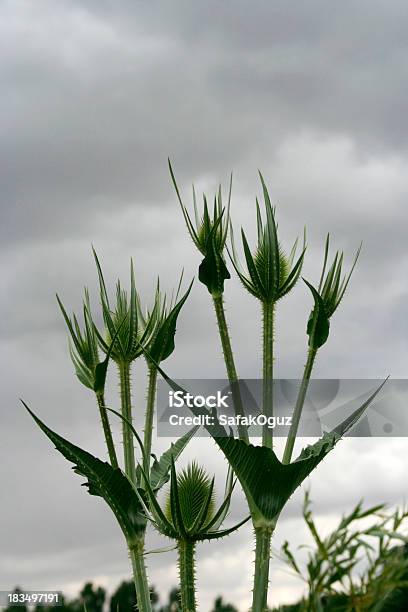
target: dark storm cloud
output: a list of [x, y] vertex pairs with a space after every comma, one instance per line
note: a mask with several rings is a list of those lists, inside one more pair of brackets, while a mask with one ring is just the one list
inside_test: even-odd
[[172, 198], [166, 167], [168, 153], [175, 159], [182, 179], [208, 174], [225, 175], [231, 167], [245, 175], [249, 160], [272, 159], [284, 139], [308, 127], [319, 132], [350, 135], [363, 156], [370, 152], [406, 151], [405, 106], [407, 94], [407, 45], [404, 26], [407, 9], [403, 3], [367, 2], [330, 6], [323, 2], [301, 5], [290, 11], [284, 2], [248, 4], [244, 2], [203, 4], [178, 3], [177, 8], [164, 2], [144, 3], [39, 3], [35, 5], [3, 3], [1, 73], [2, 88], [0, 158], [3, 218], [3, 244], [11, 240], [43, 237], [46, 233], [61, 235], [67, 230], [81, 232], [111, 207], [162, 205]]

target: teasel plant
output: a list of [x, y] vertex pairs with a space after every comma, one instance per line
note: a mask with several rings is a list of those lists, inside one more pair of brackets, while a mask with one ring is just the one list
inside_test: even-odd
[[304, 280], [313, 295], [314, 305], [309, 317], [307, 326], [308, 344], [307, 358], [292, 418], [292, 422], [286, 442], [283, 458], [284, 463], [288, 463], [291, 459], [304, 404], [313, 369], [318, 351], [326, 342], [329, 336], [331, 318], [338, 308], [344, 296], [360, 254], [362, 245], [359, 246], [348, 274], [343, 274], [343, 252], [337, 251], [331, 264], [328, 265], [330, 241], [329, 233], [326, 239], [323, 264], [319, 283], [317, 291], [308, 281]]
[[[238, 276], [246, 290], [260, 302], [262, 307], [263, 368], [263, 391], [262, 412], [269, 420], [273, 415], [273, 388], [275, 311], [277, 302], [289, 293], [295, 286], [300, 276], [306, 249], [306, 234], [304, 230], [303, 248], [295, 262], [298, 238], [294, 243], [289, 255], [286, 255], [279, 241], [275, 214], [263, 176], [259, 173], [262, 186], [266, 217], [265, 222], [263, 221], [258, 200], [256, 199], [257, 233], [257, 243], [255, 249], [251, 251], [245, 232], [241, 227], [241, 235], [246, 265], [245, 270], [241, 263], [236, 248], [232, 224], [231, 225], [231, 245], [230, 258]], [[265, 447], [273, 448], [273, 434], [272, 430], [266, 423], [263, 428], [262, 443]]]
[[215, 506], [214, 477], [211, 479], [204, 469], [195, 462], [191, 463], [177, 475], [174, 462], [172, 459], [170, 487], [165, 500], [164, 509], [160, 504], [155, 493], [151, 487], [149, 480], [143, 471], [147, 492], [148, 506], [145, 510], [146, 514], [159, 533], [176, 542], [178, 556], [181, 602], [181, 609], [185, 612], [195, 612], [197, 608], [195, 585], [195, 552], [197, 543], [207, 540], [220, 539], [233, 533], [249, 520], [249, 516], [233, 527], [220, 529], [227, 515], [234, 486], [232, 471], [228, 470], [224, 500], [216, 511]]
[[183, 278], [182, 271], [177, 289], [174, 295], [168, 300], [166, 295], [161, 292], [159, 279], [157, 282], [157, 286], [153, 312], [142, 310], [139, 297], [137, 299], [138, 315], [142, 328], [148, 329], [151, 318], [155, 317], [155, 324], [153, 333], [149, 339], [141, 345], [146, 362], [148, 371], [147, 400], [146, 405], [143, 442], [144, 454], [144, 470], [148, 473], [152, 444], [153, 425], [158, 371], [156, 365], [167, 359], [173, 352], [175, 348], [174, 340], [178, 316], [191, 291], [193, 280], [184, 294], [180, 298], [180, 294]]
[[[213, 423], [205, 426], [227, 459], [241, 485], [247, 501], [255, 534], [255, 564], [252, 612], [267, 612], [271, 542], [280, 514], [293, 493], [359, 419], [381, 390], [385, 380], [353, 413], [331, 431], [327, 432], [315, 443], [304, 448], [295, 460], [291, 460], [293, 453], [288, 451], [297, 434], [297, 427], [289, 433], [294, 439], [289, 441], [282, 460], [275, 454], [268, 435], [263, 435], [263, 446], [251, 445], [241, 434], [236, 438], [222, 427], [213, 413]], [[264, 180], [261, 176], [266, 212], [266, 222], [262, 221], [259, 204], [257, 205], [258, 249], [251, 253], [244, 231], [242, 237], [247, 268], [246, 272], [239, 263], [235, 247], [231, 247], [231, 257], [239, 277], [247, 290], [261, 300], [267, 302], [269, 308], [290, 291], [298, 280], [301, 273], [306, 246], [304, 241], [303, 248], [295, 263], [296, 242], [288, 257], [284, 256], [278, 241], [275, 215]], [[307, 326], [309, 345], [315, 353], [327, 340], [329, 333], [329, 320], [337, 308], [347, 288], [355, 263], [347, 277], [342, 276], [343, 257], [339, 252], [326, 273], [329, 245], [327, 241], [322, 275], [318, 290], [305, 280], [313, 295], [314, 305]], [[204, 207], [203, 221], [195, 214], [195, 226], [182, 203], [173, 174], [172, 176], [189, 231], [196, 246], [200, 249], [200, 237], [204, 232], [203, 228], [207, 214]], [[266, 332], [263, 340], [271, 352], [266, 356], [263, 371], [269, 378], [270, 384], [264, 385], [270, 394], [273, 387], [273, 372], [270, 367], [273, 356], [269, 341], [274, 335]], [[159, 370], [173, 390], [188, 392], [182, 388], [159, 366]], [[195, 415], [208, 416], [208, 411], [193, 406], [191, 410]], [[224, 215], [221, 210], [218, 219], [218, 228]], [[294, 414], [296, 421], [299, 408], [299, 399]], [[269, 258], [270, 268], [264, 261], [265, 256]], [[270, 330], [271, 326], [269, 316], [266, 328]], [[306, 369], [305, 381], [311, 379]], [[213, 264], [212, 273], [217, 273], [217, 267]], [[205, 251], [201, 251], [205, 256], [204, 262], [209, 260]], [[215, 207], [214, 219], [219, 208]], [[226, 236], [226, 225], [222, 237]]]
[[[244, 417], [244, 410], [242, 397], [224, 306], [224, 284], [231, 276], [226, 264], [224, 253], [229, 229], [232, 186], [232, 174], [231, 174], [226, 205], [223, 204], [221, 184], [214, 198], [213, 205], [210, 209], [207, 197], [204, 193], [202, 212], [199, 212], [196, 193], [193, 184], [193, 201], [194, 217], [191, 216], [181, 197], [180, 192], [170, 160], [168, 160], [170, 174], [188, 231], [194, 244], [203, 257], [199, 267], [198, 275], [200, 282], [204, 284], [211, 296], [215, 312], [225, 365], [231, 389], [235, 413], [238, 416]], [[239, 437], [246, 442], [249, 443], [248, 429], [242, 424], [238, 424]]]
[[[94, 256], [98, 272], [100, 291], [100, 298], [105, 329], [99, 331], [92, 317], [88, 290], [86, 290], [83, 305], [84, 330], [82, 330], [75, 314], [70, 318], [61, 300], [57, 298], [70, 334], [70, 353], [78, 379], [87, 387], [93, 390], [97, 398], [110, 462], [104, 462], [66, 440], [50, 429], [24, 404], [35, 421], [63, 455], [74, 464], [75, 472], [87, 478], [87, 486], [90, 494], [102, 497], [112, 509], [125, 537], [131, 560], [139, 610], [143, 612], [151, 612], [150, 596], [145, 563], [145, 540], [147, 520], [144, 508], [140, 501], [144, 486], [141, 468], [137, 469], [133, 439], [135, 431], [132, 422], [131, 381], [131, 363], [149, 350], [158, 364], [171, 355], [175, 347], [175, 337], [177, 318], [191, 290], [191, 283], [184, 295], [180, 298], [181, 278], [175, 298], [169, 301], [157, 285], [153, 307], [144, 314], [137, 294], [132, 262], [129, 298], [118, 280], [116, 287], [116, 302], [113, 309], [110, 304], [100, 262], [94, 250]], [[158, 491], [170, 478], [171, 460], [175, 461], [196, 432], [194, 428], [172, 444], [168, 450], [158, 459], [151, 453], [154, 404], [157, 373], [156, 367], [150, 360], [148, 364], [149, 378], [144, 432], [143, 459], [144, 473], [149, 477], [153, 490]], [[108, 364], [111, 359], [117, 364], [119, 373], [121, 404], [120, 412], [106, 406], [104, 396]], [[108, 410], [121, 418], [124, 455], [124, 473], [119, 465], [108, 416]], [[99, 351], [105, 352], [105, 358], [100, 362]]]
[[101, 361], [98, 341], [92, 318], [88, 288], [84, 289], [83, 311], [84, 329], [80, 327], [77, 316], [73, 313], [72, 318], [68, 315], [64, 306], [58, 295], [56, 297], [70, 334], [69, 343], [70, 355], [79, 381], [86, 387], [95, 393], [110, 462], [114, 468], [119, 467], [109, 419], [105, 402], [105, 390], [106, 376], [112, 342], [108, 349], [105, 359]]

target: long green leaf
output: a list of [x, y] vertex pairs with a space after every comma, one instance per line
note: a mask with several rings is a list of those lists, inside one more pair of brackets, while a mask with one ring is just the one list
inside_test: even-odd
[[129, 544], [136, 543], [145, 529], [146, 519], [137, 495], [132, 485], [119, 468], [114, 468], [106, 462], [102, 461], [60, 436], [45, 425], [29, 408], [23, 401], [22, 403], [40, 428], [52, 442], [60, 453], [70, 462], [74, 464], [74, 471], [87, 479], [86, 485], [90, 494], [103, 498], [113, 511]]
[[176, 462], [178, 458], [194, 435], [198, 430], [200, 426], [196, 426], [181, 437], [175, 442], [160, 456], [159, 460], [155, 460], [152, 466], [150, 474], [150, 480], [153, 490], [159, 490], [169, 480], [172, 460]]

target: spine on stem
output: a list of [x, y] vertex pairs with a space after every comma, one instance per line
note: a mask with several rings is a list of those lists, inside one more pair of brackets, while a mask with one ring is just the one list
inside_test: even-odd
[[307, 359], [304, 370], [303, 376], [298, 394], [290, 428], [285, 447], [283, 458], [283, 463], [290, 463], [298, 430], [300, 420], [313, 368], [317, 351], [317, 349], [309, 348]]
[[[262, 306], [263, 312], [263, 413], [268, 419], [273, 416], [273, 367], [274, 355], [273, 351], [274, 335], [274, 302], [263, 302]], [[269, 427], [267, 422], [263, 427], [262, 445], [269, 448], [273, 448], [273, 429]]]
[[[236, 416], [244, 416], [244, 411], [234, 359], [228, 328], [226, 320], [222, 295], [214, 295], [213, 300], [222, 347], [228, 378], [231, 385], [232, 397], [233, 395], [234, 408]], [[249, 442], [248, 429], [242, 424], [238, 424], [238, 431], [240, 439], [248, 443]]]
[[[120, 387], [121, 403], [122, 416], [130, 422], [132, 421], [131, 398], [130, 367], [130, 363], [126, 362], [119, 362]], [[134, 448], [133, 434], [128, 424], [124, 421], [122, 421], [122, 430], [124, 454], [125, 473], [132, 483], [136, 483], [136, 476]]]
[[112, 467], [117, 468], [118, 464], [112, 433], [108, 416], [105, 404], [105, 399], [103, 393], [96, 393], [96, 396], [100, 415], [105, 438], [107, 448], [110, 461]]
[[268, 612], [267, 602], [269, 575], [270, 551], [273, 528], [270, 526], [255, 527], [256, 550], [255, 548], [255, 567], [254, 584], [252, 608], [252, 612]]
[[195, 581], [195, 543], [189, 540], [178, 540], [178, 547], [179, 571], [180, 580], [181, 606], [183, 612], [196, 612]]

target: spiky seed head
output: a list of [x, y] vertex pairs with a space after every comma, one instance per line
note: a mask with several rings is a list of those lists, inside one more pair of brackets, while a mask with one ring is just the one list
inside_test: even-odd
[[92, 390], [94, 389], [96, 380], [95, 373], [100, 360], [99, 358], [98, 343], [97, 337], [92, 319], [89, 295], [88, 291], [85, 287], [83, 305], [83, 316], [84, 326], [82, 330], [80, 326], [77, 317], [74, 313], [71, 318], [67, 313], [63, 304], [57, 294], [57, 300], [69, 331], [70, 336], [69, 341], [69, 345], [70, 355], [78, 378], [83, 385]]
[[196, 194], [193, 185], [193, 195], [194, 217], [192, 218], [182, 200], [172, 167], [169, 159], [169, 169], [181, 209], [190, 235], [196, 247], [204, 257], [199, 269], [199, 279], [214, 297], [222, 295], [224, 288], [224, 281], [230, 277], [223, 254], [230, 224], [230, 211], [232, 180], [232, 174], [230, 180], [228, 198], [226, 206], [223, 205], [221, 184], [215, 196], [211, 212], [208, 202], [207, 196], [203, 193], [203, 210], [201, 215], [198, 210]]
[[306, 247], [306, 239], [304, 234], [304, 241], [303, 248], [295, 264], [294, 259], [296, 254], [298, 239], [294, 244], [288, 256], [279, 243], [274, 209], [272, 207], [268, 191], [262, 175], [260, 174], [264, 198], [266, 217], [265, 222], [262, 218], [258, 201], [256, 199], [257, 223], [257, 244], [255, 249], [252, 253], [245, 234], [242, 228], [241, 234], [246, 266], [246, 270], [241, 264], [236, 250], [233, 231], [231, 226], [231, 247], [230, 258], [239, 277], [245, 288], [258, 299], [265, 303], [274, 303], [283, 297], [294, 287], [300, 276]]
[[310, 290], [313, 296], [314, 304], [309, 317], [306, 330], [309, 337], [309, 346], [315, 350], [319, 349], [328, 339], [330, 327], [330, 319], [338, 307], [345, 293], [361, 250], [361, 244], [357, 251], [349, 273], [342, 276], [343, 256], [342, 252], [337, 251], [334, 257], [332, 264], [328, 267], [329, 244], [330, 238], [328, 234], [326, 241], [323, 265], [319, 284], [317, 291], [309, 282], [304, 279]]
[[[208, 508], [205, 514], [202, 518], [204, 523], [208, 523], [214, 517], [215, 501], [215, 497], [211, 483], [211, 479], [204, 469], [195, 462], [192, 462], [177, 475], [177, 482], [181, 516], [186, 529], [190, 530], [206, 503]], [[172, 514], [170, 495], [166, 497], [165, 512], [166, 517], [170, 523], [174, 525], [176, 521]], [[207, 502], [210, 494], [210, 502]]]
[[[115, 306], [111, 308], [102, 269], [97, 255], [94, 249], [94, 256], [98, 272], [100, 289], [100, 296], [105, 327], [104, 333], [100, 333], [96, 330], [98, 341], [102, 349], [107, 354], [109, 350], [113, 361], [130, 363], [142, 354], [144, 345], [148, 342], [154, 333], [157, 322], [157, 307], [154, 307], [149, 318], [144, 321], [139, 319], [139, 298], [136, 288], [133, 261], [131, 261], [130, 272], [130, 295], [122, 287], [121, 283], [117, 280]], [[113, 346], [110, 345], [113, 340]]]
[[324, 259], [321, 276], [319, 284], [318, 291], [322, 298], [328, 319], [332, 316], [337, 309], [345, 293], [361, 251], [362, 245], [358, 248], [351, 267], [348, 274], [342, 274], [343, 263], [344, 257], [343, 252], [337, 251], [330, 266], [327, 265], [328, 261], [330, 241], [330, 235], [328, 234], [326, 239]]

